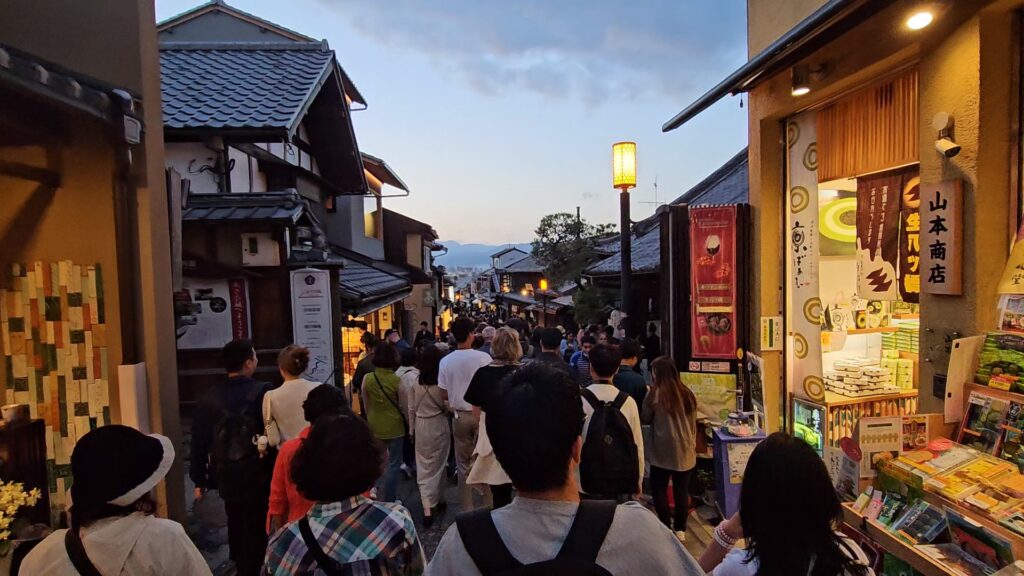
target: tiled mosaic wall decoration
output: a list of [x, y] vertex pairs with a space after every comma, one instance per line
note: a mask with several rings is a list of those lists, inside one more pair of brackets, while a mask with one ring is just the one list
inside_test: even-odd
[[90, 430], [110, 422], [107, 334], [101, 269], [99, 265], [78, 266], [68, 260], [57, 263], [35, 262], [32, 266], [13, 264], [5, 281], [8, 289], [0, 290], [0, 317], [6, 376], [3, 385], [6, 403], [29, 404], [32, 418], [43, 418], [46, 424], [46, 441], [51, 514], [55, 519], [67, 506], [66, 493], [71, 481], [70, 456], [77, 440]]

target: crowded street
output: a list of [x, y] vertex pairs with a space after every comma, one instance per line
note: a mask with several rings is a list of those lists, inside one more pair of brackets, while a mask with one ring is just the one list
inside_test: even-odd
[[463, 0], [0, 0], [0, 576], [945, 576], [1024, 576], [1024, 0], [590, 0], [586, 2]]

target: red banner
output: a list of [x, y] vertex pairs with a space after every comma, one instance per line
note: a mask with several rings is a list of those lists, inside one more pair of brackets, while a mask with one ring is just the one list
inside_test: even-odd
[[735, 359], [737, 351], [737, 261], [737, 211], [735, 206], [703, 207], [690, 209], [690, 250], [692, 301], [692, 357], [699, 358]]
[[232, 336], [237, 339], [249, 338], [249, 321], [247, 295], [245, 281], [242, 279], [231, 279], [228, 281], [231, 310]]

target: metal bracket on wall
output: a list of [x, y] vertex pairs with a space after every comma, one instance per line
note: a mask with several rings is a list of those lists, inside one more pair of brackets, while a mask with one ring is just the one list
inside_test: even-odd
[[5, 161], [0, 160], [0, 174], [31, 181], [36, 182], [55, 189], [60, 187], [61, 181], [61, 177], [59, 173], [49, 169], [22, 163]]

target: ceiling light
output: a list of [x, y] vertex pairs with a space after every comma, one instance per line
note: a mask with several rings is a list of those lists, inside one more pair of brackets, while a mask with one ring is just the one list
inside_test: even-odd
[[792, 78], [791, 93], [794, 96], [802, 96], [810, 93], [810, 68], [805, 64], [800, 64], [793, 67], [791, 71]]
[[909, 17], [906, 23], [907, 27], [913, 30], [919, 30], [928, 26], [933, 21], [933, 16], [931, 12], [925, 11], [916, 13]]

